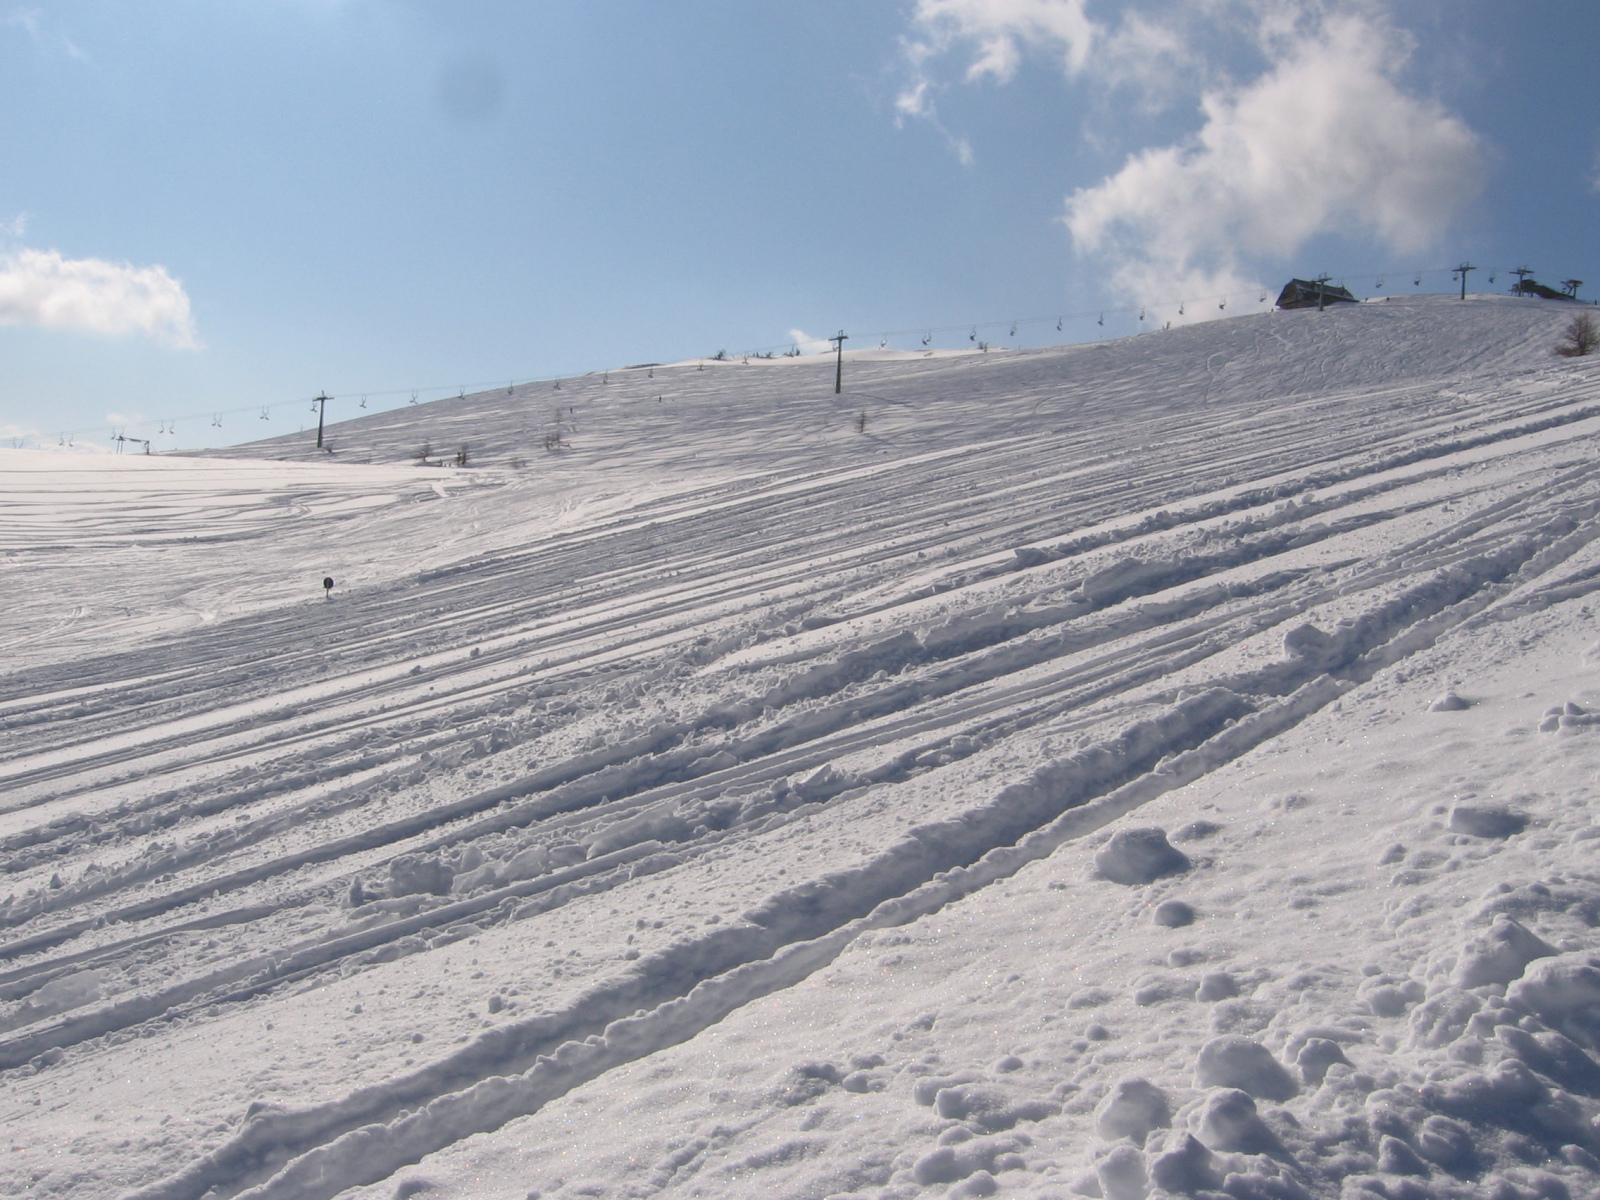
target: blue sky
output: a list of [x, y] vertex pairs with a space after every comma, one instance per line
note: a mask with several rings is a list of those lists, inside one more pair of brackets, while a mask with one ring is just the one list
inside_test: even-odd
[[[141, 1], [0, 6], [0, 435], [31, 444], [71, 429], [102, 443], [113, 424], [164, 447], [216, 444], [296, 429], [325, 388], [332, 418], [458, 387], [774, 346], [847, 328], [858, 346], [887, 331], [936, 330], [935, 344], [969, 344], [969, 326], [995, 345], [1086, 339], [1252, 308], [1290, 275], [1327, 271], [1361, 291], [1414, 291], [1412, 271], [1474, 261], [1473, 290], [1504, 290], [1503, 270], [1527, 262], [1546, 280], [1600, 277], [1600, 3], [1590, 0], [910, 0], [894, 3], [712, 0], [498, 3], [355, 0]], [[1434, 272], [1421, 290], [1449, 290], [1449, 272]]]

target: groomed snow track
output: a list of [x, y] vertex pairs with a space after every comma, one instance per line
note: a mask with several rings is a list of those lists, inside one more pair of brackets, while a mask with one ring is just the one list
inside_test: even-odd
[[[140, 1154], [102, 1149], [106, 1167], [80, 1193], [169, 1200], [330, 1197], [537, 1108], [599, 1074], [696, 1035], [741, 1005], [805, 979], [863, 931], [915, 920], [1257, 746], [1468, 623], [1600, 587], [1594, 542], [1600, 531], [1600, 374], [1547, 355], [1560, 312], [1531, 302], [1438, 302], [1256, 317], [1091, 348], [856, 365], [857, 399], [796, 401], [822, 377], [816, 365], [739, 364], [566, 384], [571, 449], [550, 457], [536, 486], [489, 454], [471, 520], [542, 503], [559, 475], [613, 493], [601, 515], [552, 530], [518, 518], [482, 535], [492, 547], [354, 589], [333, 602], [266, 607], [103, 654], [76, 653], [0, 675], [0, 847], [13, 894], [0, 909], [0, 1069], [26, 1074], [110, 1064], [170, 1030], [215, 1027], [340, 979], [410, 970], [488, 936], [512, 941], [526, 959], [521, 1001], [407, 1038], [404, 1011], [374, 1016], [379, 1041], [433, 1048], [355, 1068], [339, 1092], [244, 1107], [237, 1095], [184, 1097], [209, 1120]], [[346, 455], [399, 461], [425, 421], [508, 448], [551, 418], [521, 395], [487, 395], [334, 428]], [[896, 837], [852, 840], [856, 813], [904, 812]], [[626, 497], [630, 453], [653, 484]], [[448, 525], [450, 497], [414, 511]], [[71, 536], [41, 523], [32, 551]], [[731, 868], [768, 858], [786, 878]]]

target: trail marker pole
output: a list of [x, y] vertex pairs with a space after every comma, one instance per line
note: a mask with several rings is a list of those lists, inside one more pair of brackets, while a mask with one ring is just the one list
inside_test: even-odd
[[1460, 298], [1465, 301], [1467, 286], [1467, 278], [1468, 272], [1478, 268], [1468, 262], [1465, 261], [1456, 268], [1459, 273], [1461, 281], [1461, 289]]
[[837, 351], [836, 368], [835, 394], [839, 394], [842, 389], [842, 345], [844, 340], [848, 340], [848, 335], [841, 329], [837, 335], [829, 339], [836, 344]]
[[324, 426], [325, 406], [330, 397], [322, 393], [312, 401], [317, 407], [319, 415], [316, 446], [320, 449], [324, 446]]

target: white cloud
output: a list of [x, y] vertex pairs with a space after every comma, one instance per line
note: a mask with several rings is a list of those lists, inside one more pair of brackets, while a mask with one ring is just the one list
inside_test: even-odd
[[0, 324], [83, 330], [107, 335], [142, 334], [175, 348], [198, 349], [188, 295], [163, 266], [139, 267], [96, 259], [66, 259], [57, 252], [25, 249], [0, 256]]
[[967, 82], [1009, 83], [1015, 76], [1030, 49], [1053, 61], [1070, 80], [1088, 73], [1109, 86], [1131, 85], [1140, 93], [1145, 108], [1161, 108], [1177, 92], [1191, 85], [1201, 62], [1190, 50], [1184, 27], [1194, 18], [1190, 8], [1208, 12], [1220, 0], [1196, 0], [1162, 6], [1163, 20], [1151, 20], [1133, 8], [1124, 8], [1115, 27], [1095, 21], [1088, 13], [1089, 0], [918, 0], [911, 18], [915, 35], [901, 40], [910, 78], [895, 102], [900, 116], [934, 118], [933, 94], [940, 89], [933, 75], [936, 62], [959, 49], [970, 52], [963, 76]]
[[832, 339], [813, 337], [800, 329], [796, 328], [789, 331], [790, 339], [802, 354], [815, 354], [833, 351], [834, 347]]
[[1085, 13], [1086, 0], [918, 0], [912, 19], [920, 34], [901, 40], [911, 79], [896, 97], [897, 122], [907, 117], [929, 120], [945, 139], [953, 155], [964, 166], [972, 166], [975, 160], [971, 142], [947, 129], [939, 119], [933, 98], [937, 87], [930, 73], [932, 63], [960, 43], [975, 43], [975, 54], [964, 75], [969, 82], [987, 79], [1004, 84], [1016, 75], [1026, 46], [1039, 46], [1060, 59], [1068, 74], [1076, 74], [1087, 61], [1098, 30]]
[[[1007, 83], [1030, 52], [1048, 57], [1088, 102], [1079, 110], [1082, 136], [1098, 140], [1104, 129], [1118, 127], [1107, 97], [1134, 94], [1136, 107], [1151, 111], [1194, 102], [1200, 122], [1192, 137], [1131, 153], [1117, 172], [1068, 196], [1064, 217], [1078, 251], [1104, 259], [1115, 287], [1136, 302], [1257, 292], [1256, 275], [1289, 260], [1314, 237], [1331, 234], [1372, 239], [1399, 253], [1434, 245], [1480, 188], [1484, 169], [1478, 137], [1435, 102], [1409, 95], [1398, 81], [1411, 43], [1387, 18], [1384, 0], [1128, 0], [1106, 21], [1091, 15], [1092, 0], [918, 0], [904, 47], [911, 80], [897, 102], [900, 116], [937, 119], [935, 65], [949, 55], [964, 55], [966, 80]], [[940, 130], [971, 161], [971, 148], [940, 124]]]
[[86, 61], [87, 55], [68, 35], [46, 27], [42, 10], [37, 8], [14, 8], [5, 16], [5, 25], [23, 30], [37, 49], [47, 53], [59, 52], [79, 61]]
[[914, 65], [920, 65], [958, 41], [976, 43], [976, 54], [965, 75], [969, 81], [991, 78], [1004, 84], [1014, 77], [1026, 46], [1039, 47], [1059, 58], [1069, 74], [1077, 74], [1087, 62], [1100, 29], [1086, 14], [1086, 0], [918, 0], [912, 20], [923, 32], [923, 37], [909, 44]]
[[1064, 219], [1080, 252], [1110, 254], [1119, 286], [1142, 299], [1162, 276], [1194, 285], [1209, 274], [1220, 285], [1240, 282], [1241, 263], [1288, 259], [1314, 236], [1331, 233], [1374, 237], [1396, 252], [1414, 252], [1434, 243], [1482, 184], [1483, 160], [1476, 134], [1436, 104], [1404, 94], [1394, 79], [1404, 57], [1404, 43], [1385, 23], [1354, 12], [1319, 21], [1311, 30], [1272, 39], [1277, 60], [1251, 84], [1206, 92], [1199, 103], [1205, 124], [1191, 140], [1135, 153], [1114, 176], [1068, 197]]

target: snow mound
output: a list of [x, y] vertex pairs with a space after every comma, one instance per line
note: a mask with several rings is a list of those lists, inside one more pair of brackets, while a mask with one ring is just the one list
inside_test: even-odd
[[1157, 828], [1135, 828], [1118, 830], [1095, 856], [1095, 869], [1100, 877], [1126, 885], [1143, 885], [1189, 869], [1189, 859], [1169, 843], [1165, 830]]

